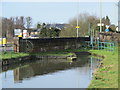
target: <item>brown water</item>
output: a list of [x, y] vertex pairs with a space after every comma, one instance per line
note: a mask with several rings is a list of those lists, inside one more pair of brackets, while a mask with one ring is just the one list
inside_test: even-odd
[[39, 60], [35, 62], [29, 63], [23, 65], [19, 65], [7, 67], [7, 71], [4, 70], [4, 71], [0, 73], [0, 74], [2, 77], [2, 87], [5, 88], [86, 88], [89, 86], [90, 82], [92, 79], [93, 74], [92, 73], [97, 67], [99, 63], [100, 59], [89, 56], [83, 55], [79, 55], [76, 61], [70, 62], [69, 62], [65, 60]]

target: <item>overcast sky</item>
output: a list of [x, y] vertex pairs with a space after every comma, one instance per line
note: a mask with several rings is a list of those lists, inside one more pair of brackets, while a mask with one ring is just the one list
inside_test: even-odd
[[[32, 2], [27, 2], [32, 0], [28, 0], [25, 2], [13, 2], [8, 2], [7, 0], [3, 2], [2, 3], [2, 16], [6, 17], [17, 16], [29, 16], [33, 18], [33, 24], [37, 23], [37, 22], [54, 23], [68, 23], [70, 19], [75, 17], [78, 13], [77, 10], [77, 6], [78, 2], [74, 2], [71, 0], [73, 2], [65, 2], [62, 0], [62, 2], [48, 2], [45, 0], [47, 2]], [[113, 1], [109, 2], [102, 2], [102, 17], [109, 16], [111, 20], [111, 23], [116, 24], [117, 24], [118, 20], [118, 15], [117, 2], [112, 2]], [[98, 2], [89, 2], [85, 1], [87, 2], [79, 2], [79, 13], [90, 13], [92, 15], [97, 15], [95, 16], [100, 17], [100, 3]]]

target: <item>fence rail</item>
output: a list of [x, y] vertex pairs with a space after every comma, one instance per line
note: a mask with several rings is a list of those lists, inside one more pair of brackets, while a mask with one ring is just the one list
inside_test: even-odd
[[0, 46], [0, 52], [9, 52], [14, 51], [14, 44], [7, 44], [4, 46]]
[[98, 42], [92, 41], [94, 42], [86, 41], [85, 44], [85, 46], [92, 49], [96, 49], [100, 50], [103, 49], [109, 51], [114, 51], [115, 50], [115, 46], [116, 46], [115, 42], [100, 42], [96, 41]]

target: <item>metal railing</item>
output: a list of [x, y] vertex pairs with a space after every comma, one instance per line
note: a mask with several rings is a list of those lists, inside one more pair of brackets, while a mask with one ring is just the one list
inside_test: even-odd
[[1, 46], [0, 48], [0, 52], [14, 52], [14, 44], [6, 44], [5, 46]]
[[85, 45], [86, 47], [92, 49], [94, 49], [103, 50], [103, 49], [107, 51], [115, 51], [115, 46], [118, 45], [114, 42], [100, 42], [96, 41], [98, 42], [92, 41], [93, 42], [87, 41], [86, 40]]

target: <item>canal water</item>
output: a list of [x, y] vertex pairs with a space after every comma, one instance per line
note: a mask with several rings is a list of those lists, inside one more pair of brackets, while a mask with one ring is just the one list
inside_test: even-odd
[[72, 61], [62, 60], [63, 59], [59, 60], [52, 59], [46, 60], [39, 60], [35, 62], [31, 62], [26, 64], [12, 65], [8, 67], [3, 67], [3, 71], [0, 74], [2, 77], [2, 88], [86, 88], [89, 86], [91, 79], [92, 81], [93, 71], [97, 68], [98, 68], [99, 63], [100, 59], [92, 56], [84, 55], [79, 55], [76, 61]]

